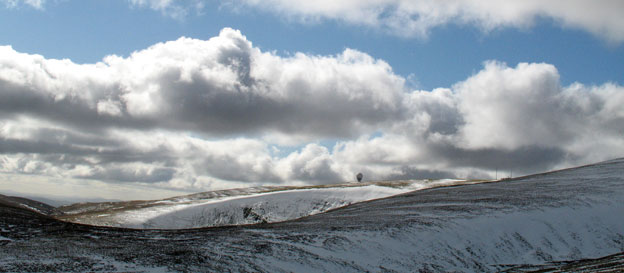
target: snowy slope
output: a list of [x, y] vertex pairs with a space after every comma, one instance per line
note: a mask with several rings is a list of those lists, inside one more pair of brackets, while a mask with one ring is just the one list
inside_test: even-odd
[[[499, 182], [432, 188], [351, 205], [291, 221], [254, 225], [183, 230], [138, 230], [76, 225], [38, 216], [31, 211], [0, 207], [0, 236], [9, 240], [0, 240], [0, 271], [18, 272], [39, 271], [112, 271], [267, 272], [492, 272], [502, 271], [517, 272], [551, 266], [557, 261], [578, 260], [576, 269], [589, 271], [604, 268], [617, 272], [623, 270], [624, 232], [624, 158], [589, 166]], [[589, 262], [585, 260], [606, 256], [607, 258]], [[261, 196], [247, 196], [253, 199]]]
[[33, 211], [41, 214], [48, 215], [53, 215], [62, 214], [56, 208], [47, 204], [37, 201], [25, 198], [12, 196], [8, 196], [0, 194], [0, 204], [8, 206], [16, 207], [25, 209]]
[[[324, 261], [321, 271], [339, 271], [345, 269], [341, 266], [335, 267], [342, 261], [353, 261], [356, 265], [355, 270], [384, 267], [389, 270], [403, 271], [426, 270], [477, 272], [508, 269], [507, 265], [542, 264], [552, 261], [571, 260], [600, 257], [624, 251], [624, 160], [617, 160], [598, 165], [503, 182], [448, 188], [441, 188], [411, 193], [403, 196], [350, 206], [342, 210], [304, 219], [289, 225], [288, 230], [298, 230], [297, 226], [312, 226], [333, 223], [340, 228], [318, 244], [309, 244], [303, 247], [306, 253], [312, 253]], [[313, 262], [301, 268], [302, 261], [289, 261], [276, 259], [264, 265], [282, 264], [281, 267], [295, 270], [313, 266]]]
[[177, 229], [278, 222], [295, 219], [316, 214], [355, 203], [391, 196], [425, 188], [462, 184], [478, 183], [474, 181], [448, 180], [426, 180], [375, 182], [304, 187], [285, 187], [241, 189], [212, 192], [139, 203], [121, 202], [117, 203], [89, 204], [85, 206], [72, 206], [64, 211], [69, 214], [62, 219], [74, 222], [93, 225], [148, 229]]

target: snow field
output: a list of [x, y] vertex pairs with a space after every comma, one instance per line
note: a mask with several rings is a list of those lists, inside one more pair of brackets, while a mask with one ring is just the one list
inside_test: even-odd
[[268, 223], [286, 221], [320, 213], [355, 203], [392, 196], [408, 192], [427, 188], [470, 183], [476, 183], [462, 180], [443, 179], [445, 180], [416, 180], [401, 184], [389, 182], [343, 185], [328, 187], [295, 189], [247, 194], [243, 191], [236, 195], [197, 200], [182, 197], [171, 200], [164, 200], [154, 201], [152, 206], [144, 208], [118, 211], [100, 214], [95, 217], [79, 218], [73, 221], [94, 225], [110, 226], [143, 229], [182, 229], [221, 226], [250, 224], [266, 222]]

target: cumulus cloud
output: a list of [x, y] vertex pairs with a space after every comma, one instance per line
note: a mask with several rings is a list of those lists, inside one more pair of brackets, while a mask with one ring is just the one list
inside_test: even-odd
[[[228, 182], [279, 183], [283, 181], [319, 182], [340, 180], [338, 175], [326, 173], [327, 160], [312, 159], [320, 154], [304, 149], [298, 157], [272, 158], [269, 145], [298, 145], [327, 138], [346, 138], [388, 126], [389, 121], [402, 118], [406, 113], [402, 103], [403, 79], [393, 73], [389, 65], [364, 53], [349, 49], [335, 56], [311, 56], [299, 53], [289, 57], [281, 57], [255, 48], [238, 30], [224, 29], [219, 36], [207, 41], [184, 38], [155, 45], [147, 49], [135, 52], [127, 58], [108, 56], [100, 63], [80, 65], [67, 60], [47, 59], [43, 56], [20, 53], [8, 46], [0, 47], [0, 111], [3, 115], [1, 151], [5, 156], [4, 172], [51, 174], [110, 181], [169, 182], [178, 185], [203, 187]], [[268, 143], [259, 139], [280, 139]], [[309, 158], [318, 163], [302, 163]], [[305, 166], [304, 171], [290, 165]]]
[[44, 5], [46, 1], [44, 0], [2, 0], [2, 1], [7, 8], [15, 8], [21, 5], [27, 5], [34, 8], [39, 9], [43, 9]]
[[514, 68], [502, 63], [490, 61], [485, 63], [481, 71], [448, 89], [438, 89], [431, 91], [415, 91], [405, 94], [404, 102], [410, 113], [406, 119], [394, 122], [392, 126], [381, 135], [338, 143], [334, 149], [333, 159], [349, 167], [346, 173], [364, 169], [378, 178], [393, 177], [403, 177], [407, 174], [417, 177], [414, 170], [419, 170], [424, 174], [450, 172], [459, 177], [481, 177], [494, 174], [495, 170], [513, 171], [516, 175], [581, 164], [622, 156], [624, 142], [621, 137], [624, 127], [622, 111], [611, 105], [623, 102], [624, 90], [622, 86], [609, 83], [599, 86], [586, 86], [579, 83], [566, 87], [560, 85], [558, 72], [553, 65], [540, 63], [520, 63]]
[[314, 1], [272, 0], [267, 1], [251, 0], [230, 0], [230, 3], [243, 3], [249, 6], [280, 14], [300, 21], [315, 21], [326, 19], [367, 26], [387, 31], [401, 36], [410, 37], [416, 36], [425, 37], [432, 28], [450, 23], [475, 25], [485, 31], [505, 27], [529, 27], [540, 17], [552, 19], [564, 27], [578, 28], [590, 32], [611, 42], [624, 42], [624, 20], [620, 14], [624, 8], [624, 2], [617, 0], [588, 1], [580, 0], [538, 0], [516, 1], [476, 0], [455, 0], [447, 1], [425, 0], [391, 0], [357, 1], [332, 1], [328, 0]]
[[368, 128], [382, 126], [386, 121], [398, 118], [404, 113], [401, 107], [402, 78], [393, 74], [388, 64], [357, 51], [348, 49], [336, 56], [310, 56], [299, 54], [286, 58], [263, 52], [256, 48], [237, 31], [225, 28], [219, 36], [207, 41], [185, 38], [155, 45], [145, 50], [136, 52], [126, 59], [115, 56], [106, 57], [103, 62], [92, 65], [78, 65], [66, 60], [47, 60], [41, 56], [18, 53], [8, 46], [0, 48], [4, 58], [0, 61], [1, 83], [7, 91], [2, 94], [2, 110], [10, 114], [26, 112], [41, 118], [65, 123], [69, 126], [88, 128], [104, 128], [109, 126], [158, 128], [195, 131], [211, 136], [246, 134], [283, 133], [293, 135], [341, 137], [355, 135]]
[[457, 84], [454, 88], [459, 99], [458, 109], [464, 120], [464, 124], [460, 128], [461, 146], [472, 149], [489, 148], [497, 148], [511, 150], [530, 145], [551, 146], [567, 142], [575, 133], [573, 129], [565, 127], [570, 123], [561, 120], [570, 116], [565, 106], [565, 102], [559, 84], [559, 76], [555, 67], [547, 64], [533, 64], [521, 63], [515, 68], [510, 68], [503, 64], [492, 62], [488, 62], [483, 70], [464, 82]]
[[218, 36], [206, 41], [186, 38], [157, 44], [126, 57], [108, 56], [97, 64], [76, 64], [68, 60], [48, 59], [42, 56], [17, 52], [9, 46], [0, 47], [0, 172], [95, 180], [111, 183], [136, 183], [163, 187], [203, 190], [273, 184], [315, 184], [354, 181], [354, 173], [363, 172], [366, 180], [387, 179], [493, 176], [496, 169], [522, 174], [619, 157], [624, 153], [624, 87], [609, 82], [595, 87], [578, 83], [561, 87], [557, 67], [542, 63], [521, 63], [513, 66], [489, 60], [480, 71], [453, 86], [431, 90], [409, 90], [405, 79], [395, 74], [387, 63], [355, 50], [347, 49], [337, 55], [319, 56], [300, 53], [284, 56], [261, 51], [236, 30], [224, 29]]

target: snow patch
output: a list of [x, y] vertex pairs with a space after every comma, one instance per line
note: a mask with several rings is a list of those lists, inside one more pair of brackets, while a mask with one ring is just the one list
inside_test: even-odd
[[[295, 219], [324, 212], [355, 203], [392, 196], [416, 190], [451, 185], [477, 183], [473, 181], [444, 179], [442, 180], [423, 180], [345, 184], [317, 187], [298, 188], [273, 191], [269, 188], [265, 189], [233, 190], [227, 193], [211, 194], [209, 198], [183, 197], [154, 201], [149, 206], [133, 209], [125, 209], [99, 214], [95, 217], [79, 217], [72, 221], [88, 224], [96, 225], [143, 229], [178, 229], [279, 222]], [[264, 190], [264, 192], [254, 192], [252, 191]]]
[[23, 203], [18, 204], [23, 207], [34, 211], [42, 214], [46, 214], [45, 213], [41, 211], [41, 210], [31, 206], [27, 205]]

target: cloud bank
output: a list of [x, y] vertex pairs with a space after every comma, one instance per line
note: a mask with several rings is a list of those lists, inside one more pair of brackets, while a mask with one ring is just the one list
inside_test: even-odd
[[612, 42], [624, 42], [624, 19], [620, 14], [624, 7], [624, 2], [617, 0], [588, 1], [580, 0], [538, 0], [516, 1], [476, 0], [452, 0], [448, 1], [420, 0], [328, 1], [330, 0], [311, 1], [271, 0], [267, 1], [251, 0], [231, 1], [242, 2], [250, 6], [273, 12], [304, 21], [327, 19], [345, 22], [351, 24], [367, 26], [384, 30], [402, 36], [411, 37], [415, 36], [426, 37], [431, 29], [450, 23], [474, 25], [486, 31], [498, 28], [509, 27], [525, 28], [530, 26], [540, 17], [552, 19], [562, 26], [582, 29]]
[[[546, 18], [565, 28], [581, 29], [604, 39], [611, 43], [621, 43], [624, 39], [624, 17], [620, 15], [624, 7], [624, 2], [619, 0], [586, 1], [582, 0], [536, 0], [514, 1], [478, 0], [452, 0], [448, 1], [426, 0], [392, 0], [338, 1], [321, 0], [317, 1], [285, 0], [227, 0], [220, 5], [241, 11], [242, 7], [257, 9], [276, 14], [299, 22], [316, 22], [324, 20], [330, 20], [377, 29], [403, 37], [426, 37], [432, 29], [449, 24], [472, 25], [486, 32], [496, 29], [509, 27], [518, 28], [530, 28], [538, 18]], [[183, 18], [191, 10], [201, 11], [205, 5], [205, 1], [195, 0], [129, 0], [134, 6], [147, 7], [176, 18]]]
[[363, 172], [366, 179], [386, 179], [438, 177], [492, 177], [497, 169], [521, 174], [621, 157], [624, 153], [624, 87], [609, 82], [595, 87], [578, 83], [561, 87], [557, 68], [545, 63], [521, 63], [513, 66], [489, 60], [479, 72], [450, 87], [431, 90], [408, 90], [405, 79], [395, 74], [387, 63], [356, 50], [348, 49], [337, 55], [319, 56], [298, 53], [287, 57], [259, 50], [238, 31], [225, 28], [218, 36], [206, 41], [187, 38], [157, 44], [124, 57], [112, 55], [95, 64], [76, 64], [68, 60], [47, 59], [42, 56], [17, 52], [9, 46], [0, 46], [0, 172], [95, 180], [110, 183], [141, 183], [159, 187], [203, 190], [272, 184], [314, 184], [353, 181], [355, 172]]

